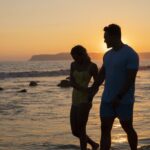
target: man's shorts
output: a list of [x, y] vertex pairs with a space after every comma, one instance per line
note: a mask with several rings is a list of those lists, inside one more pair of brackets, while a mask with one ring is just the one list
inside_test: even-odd
[[133, 103], [129, 104], [121, 104], [123, 103], [119, 104], [116, 108], [113, 108], [112, 103], [103, 103], [102, 101], [100, 108], [100, 117], [104, 118], [107, 117], [112, 117], [116, 118], [116, 117], [120, 119], [118, 120], [124, 121], [132, 119], [133, 115], [133, 105], [134, 105]]

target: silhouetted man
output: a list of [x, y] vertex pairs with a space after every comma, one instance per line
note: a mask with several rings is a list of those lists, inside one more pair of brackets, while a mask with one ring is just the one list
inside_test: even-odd
[[109, 24], [111, 25], [105, 27], [104, 30], [104, 42], [106, 43], [107, 47], [108, 48], [112, 48], [107, 52], [106, 52], [103, 58], [103, 64], [100, 70], [99, 69], [98, 77], [93, 86], [88, 90], [93, 93], [93, 96], [95, 94], [98, 88], [103, 82], [105, 79], [105, 84], [101, 102], [100, 110], [101, 128], [101, 140], [100, 142], [101, 146], [100, 150], [109, 150], [111, 145], [111, 131], [113, 124], [115, 118], [117, 117], [119, 120], [122, 127], [127, 134], [128, 141], [131, 148], [131, 150], [137, 150], [137, 135], [133, 127], [133, 114], [134, 96], [135, 84], [135, 80], [139, 65], [139, 58], [137, 54], [132, 48], [125, 44], [121, 41], [121, 30], [119, 26], [115, 24]]

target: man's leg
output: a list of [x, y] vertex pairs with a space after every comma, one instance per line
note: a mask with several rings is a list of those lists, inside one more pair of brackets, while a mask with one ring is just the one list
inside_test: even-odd
[[133, 126], [133, 110], [134, 104], [120, 104], [117, 110], [118, 115], [120, 122], [121, 125], [124, 130], [127, 134], [128, 141], [131, 148], [131, 150], [137, 150], [137, 146], [138, 140], [137, 134], [134, 129]]
[[137, 150], [138, 138], [137, 134], [133, 127], [133, 123], [131, 122], [133, 122], [131, 118], [130, 120], [126, 121], [120, 121], [122, 127], [127, 134], [128, 141], [130, 146], [131, 150]]
[[101, 103], [100, 110], [101, 127], [101, 137], [100, 146], [100, 150], [109, 150], [111, 146], [111, 131], [113, 124], [116, 114], [115, 111], [112, 106], [111, 103]]
[[114, 119], [114, 117], [108, 117], [110, 118], [102, 117], [101, 118], [101, 137], [100, 146], [100, 150], [109, 150], [111, 146], [111, 130], [113, 125]]

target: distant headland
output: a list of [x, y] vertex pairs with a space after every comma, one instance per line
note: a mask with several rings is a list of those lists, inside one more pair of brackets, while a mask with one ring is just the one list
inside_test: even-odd
[[[59, 53], [57, 54], [47, 54], [33, 55], [30, 59], [30, 61], [42, 61], [57, 60], [71, 60], [72, 59], [70, 54], [68, 53]], [[92, 59], [102, 59], [103, 55], [103, 53], [89, 53], [89, 54], [91, 58]]]
[[[28, 60], [31, 61], [44, 61], [59, 60], [70, 60], [72, 59], [69, 53], [60, 53], [56, 54], [46, 54], [34, 55]], [[89, 53], [89, 55], [91, 58], [92, 59], [98, 60], [102, 59], [104, 54], [102, 53]], [[150, 52], [140, 52], [139, 55], [141, 59], [150, 59]]]

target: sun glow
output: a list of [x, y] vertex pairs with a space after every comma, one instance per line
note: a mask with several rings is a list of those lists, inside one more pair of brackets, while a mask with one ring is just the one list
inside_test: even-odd
[[123, 37], [122, 40], [124, 44], [125, 44], [129, 43], [128, 39], [125, 37]]
[[[150, 52], [150, 41], [149, 43], [150, 35], [150, 18], [149, 13], [150, 0], [141, 1], [137, 0], [136, 7], [135, 7], [135, 2], [130, 0], [126, 0], [124, 3], [128, 5], [120, 5], [118, 1], [109, 1], [109, 6], [107, 1], [98, 1], [98, 0], [94, 2], [89, 0], [79, 0], [73, 1], [67, 0], [61, 1], [57, 0], [53, 1], [48, 0], [42, 1], [36, 1], [32, 0], [28, 1], [24, 1], [16, 0], [12, 1], [4, 0], [5, 1], [0, 0], [0, 17], [1, 21], [0, 28], [0, 61], [7, 60], [20, 60], [24, 59], [28, 60], [32, 55], [39, 54], [49, 54], [65, 52], [69, 52], [71, 47], [77, 44], [81, 44], [91, 51], [91, 52], [95, 51], [100, 53], [104, 53], [109, 50], [104, 42], [104, 35], [103, 28], [108, 25], [113, 23], [118, 24], [121, 28], [123, 37], [122, 35], [123, 42], [128, 44], [132, 47], [139, 52]], [[139, 24], [138, 20], [142, 20]], [[106, 14], [104, 15], [98, 15], [100, 14]], [[106, 12], [106, 7], [108, 8]], [[111, 15], [113, 12], [113, 17]]]
[[99, 46], [102, 53], [104, 53], [108, 50], [106, 45], [102, 40], [100, 43], [100, 46]]
[[[108, 49], [106, 45], [107, 44], [103, 42], [105, 41], [101, 41], [99, 45], [100, 49], [101, 52], [104, 53], [108, 51]], [[125, 37], [123, 37], [122, 40], [124, 44], [128, 44], [129, 42], [129, 40]]]

